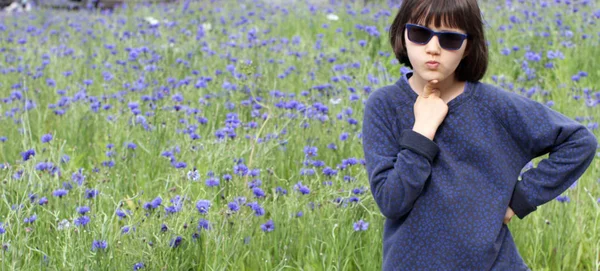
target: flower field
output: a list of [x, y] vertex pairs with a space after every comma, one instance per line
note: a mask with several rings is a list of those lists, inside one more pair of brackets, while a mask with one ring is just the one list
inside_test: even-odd
[[[6, 270], [381, 270], [383, 217], [373, 199], [365, 170], [361, 140], [363, 106], [369, 94], [380, 87], [394, 83], [408, 69], [399, 65], [391, 50], [387, 31], [400, 4], [396, 2], [364, 1], [292, 1], [284, 4], [259, 1], [181, 1], [169, 4], [131, 5], [114, 11], [86, 10], [69, 12], [37, 9], [29, 13], [0, 17], [0, 189], [0, 265]], [[586, 125], [596, 136], [600, 136], [600, 4], [596, 1], [502, 1], [481, 1], [490, 53], [490, 65], [483, 81], [534, 99]], [[514, 219], [509, 225], [520, 252], [531, 270], [600, 270], [600, 151], [587, 172], [566, 192], [522, 220]], [[522, 170], [535, 166], [537, 159]]]

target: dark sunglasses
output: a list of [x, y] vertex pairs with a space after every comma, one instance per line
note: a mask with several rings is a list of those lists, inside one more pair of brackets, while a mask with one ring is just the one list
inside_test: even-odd
[[434, 31], [426, 27], [414, 24], [406, 24], [406, 28], [409, 40], [414, 43], [423, 45], [428, 43], [434, 35], [438, 37], [439, 43], [442, 48], [448, 50], [456, 50], [460, 49], [464, 40], [469, 36], [466, 34], [461, 34], [463, 33], [445, 31], [439, 32]]

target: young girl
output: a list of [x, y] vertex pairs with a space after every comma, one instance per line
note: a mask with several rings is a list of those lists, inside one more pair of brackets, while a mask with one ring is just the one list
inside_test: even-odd
[[[596, 151], [597, 141], [594, 135], [581, 124], [539, 103], [489, 84], [479, 82], [486, 71], [488, 58], [480, 10], [476, 0], [404, 0], [390, 30], [391, 44], [397, 59], [413, 69], [394, 84], [374, 91], [366, 103], [363, 126], [363, 147], [371, 190], [378, 207], [386, 218], [383, 235], [383, 270], [529, 270], [519, 253], [507, 225], [514, 213], [522, 219], [541, 205], [557, 197], [578, 179], [590, 164]], [[524, 173], [518, 182], [522, 168], [531, 160], [548, 152], [550, 157], [541, 161], [537, 167]]]

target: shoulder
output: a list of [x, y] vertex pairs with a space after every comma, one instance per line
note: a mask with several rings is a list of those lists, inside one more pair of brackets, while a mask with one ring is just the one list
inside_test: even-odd
[[372, 109], [376, 108], [381, 109], [392, 109], [403, 104], [409, 103], [409, 98], [400, 87], [396, 84], [392, 84], [385, 86], [381, 87], [370, 93], [366, 101], [365, 106], [366, 109]]
[[487, 83], [481, 82], [472, 83], [475, 85], [475, 92], [474, 96], [477, 101], [482, 105], [494, 111], [499, 110], [505, 110], [513, 108], [516, 106], [533, 105], [542, 105], [535, 101], [517, 93], [512, 92], [498, 86]]

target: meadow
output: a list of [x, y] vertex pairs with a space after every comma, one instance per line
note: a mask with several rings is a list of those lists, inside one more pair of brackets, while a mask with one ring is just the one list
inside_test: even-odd
[[[398, 64], [389, 46], [387, 30], [399, 7], [399, 2], [325, 1], [325, 5], [300, 2], [276, 4], [258, 1], [188, 1], [165, 5], [131, 5], [114, 11], [86, 10], [71, 12], [38, 9], [26, 14], [0, 17], [0, 227], [0, 264], [4, 270], [376, 270], [381, 269], [383, 218], [373, 199], [364, 167], [361, 137], [363, 104], [374, 90], [396, 81], [408, 69]], [[490, 53], [490, 66], [483, 81], [534, 99], [578, 121], [599, 136], [600, 106], [600, 6], [597, 1], [501, 1], [481, 1]], [[585, 174], [562, 195], [521, 220], [514, 218], [509, 226], [523, 258], [532, 270], [600, 270], [600, 151]], [[540, 157], [522, 170], [536, 165]]]

